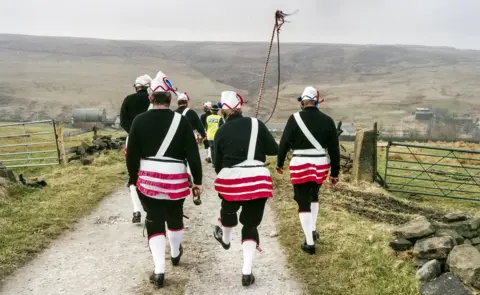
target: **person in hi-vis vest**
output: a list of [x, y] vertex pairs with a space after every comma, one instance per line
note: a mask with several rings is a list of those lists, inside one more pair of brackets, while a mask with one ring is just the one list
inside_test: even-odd
[[212, 163], [216, 163], [215, 162], [214, 141], [215, 135], [219, 128], [223, 125], [224, 121], [222, 117], [218, 114], [219, 108], [216, 104], [212, 106], [211, 111], [213, 113], [206, 118], [207, 132], [207, 138], [212, 160]]

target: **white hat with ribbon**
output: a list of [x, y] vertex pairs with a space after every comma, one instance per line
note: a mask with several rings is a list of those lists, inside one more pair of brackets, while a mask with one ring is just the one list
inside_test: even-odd
[[242, 96], [239, 94], [233, 91], [223, 91], [221, 94], [221, 105], [222, 109], [232, 109], [230, 110], [240, 109], [243, 104], [245, 103]]

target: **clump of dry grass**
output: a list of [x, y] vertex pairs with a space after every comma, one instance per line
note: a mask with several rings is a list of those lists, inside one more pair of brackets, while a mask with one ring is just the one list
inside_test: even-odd
[[0, 203], [5, 203], [8, 197], [7, 184], [7, 180], [5, 178], [1, 177], [0, 178]]
[[33, 168], [23, 171], [26, 176], [41, 176], [49, 185], [43, 189], [33, 189], [21, 186], [14, 186], [10, 188], [8, 201], [0, 205], [0, 281], [47, 246], [54, 239], [80, 217], [87, 213], [96, 206], [98, 202], [117, 188], [122, 183], [126, 181], [126, 171], [123, 153], [115, 151], [107, 151], [104, 155], [98, 156], [91, 166], [83, 166], [79, 164], [73, 164], [65, 166], [60, 166]]

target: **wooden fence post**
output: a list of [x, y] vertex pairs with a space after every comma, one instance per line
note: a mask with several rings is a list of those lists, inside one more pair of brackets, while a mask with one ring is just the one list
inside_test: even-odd
[[63, 165], [67, 164], [67, 160], [65, 150], [64, 144], [63, 127], [59, 126], [58, 131], [58, 146], [60, 150], [60, 156], [61, 164]]

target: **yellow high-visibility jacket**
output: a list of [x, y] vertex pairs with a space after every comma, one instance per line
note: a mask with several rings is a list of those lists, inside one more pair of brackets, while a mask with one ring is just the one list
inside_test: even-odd
[[220, 126], [223, 125], [223, 118], [219, 115], [215, 114], [211, 114], [206, 118], [207, 130], [207, 140], [209, 140], [213, 141], [216, 133]]

